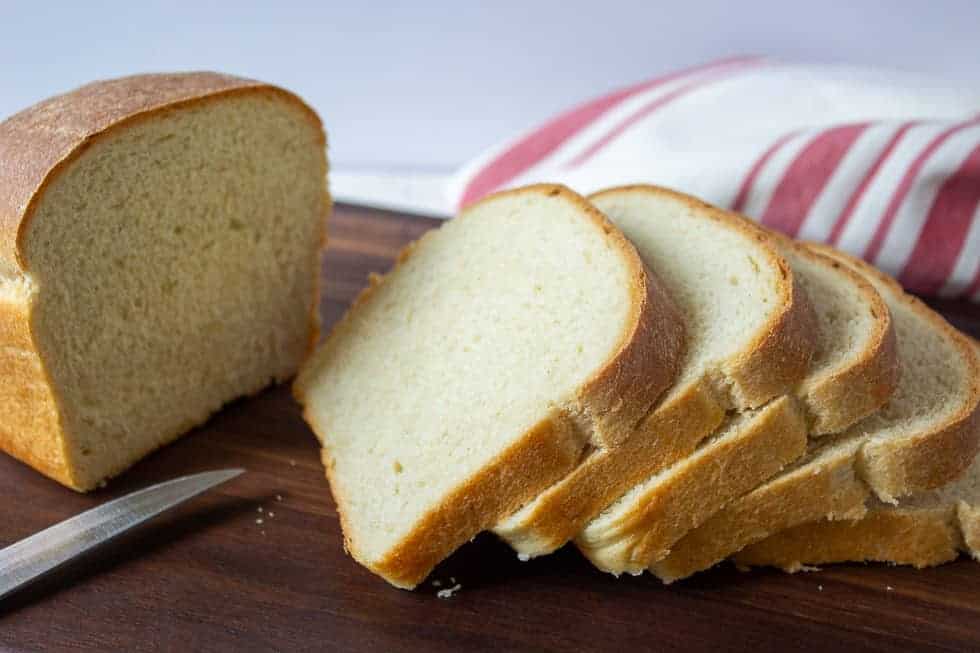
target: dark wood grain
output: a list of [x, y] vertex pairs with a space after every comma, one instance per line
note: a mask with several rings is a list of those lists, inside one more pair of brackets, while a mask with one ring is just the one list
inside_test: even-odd
[[[817, 573], [789, 575], [767, 570], [744, 574], [725, 566], [668, 588], [649, 577], [615, 579], [596, 571], [570, 547], [544, 559], [521, 564], [505, 545], [486, 535], [461, 549], [435, 572], [432, 579], [464, 586], [453, 599], [439, 599], [431, 582], [415, 592], [395, 590], [354, 563], [343, 551], [338, 520], [318, 458], [316, 443], [285, 388], [277, 388], [232, 405], [200, 429], [143, 462], [102, 491], [83, 497], [44, 479], [15, 461], [0, 456], [0, 545], [12, 542], [91, 506], [150, 483], [193, 472], [232, 466], [244, 466], [249, 472], [0, 604], [0, 647], [11, 650], [228, 651], [261, 650], [607, 650], [681, 649], [766, 650], [844, 648], [850, 650], [980, 650], [980, 565], [964, 560], [925, 572], [881, 566], [838, 566]], [[336, 321], [371, 273], [387, 271], [399, 248], [439, 222], [341, 206], [332, 218], [322, 309], [327, 327]], [[961, 328], [980, 336], [980, 308], [947, 302], [940, 307]]]

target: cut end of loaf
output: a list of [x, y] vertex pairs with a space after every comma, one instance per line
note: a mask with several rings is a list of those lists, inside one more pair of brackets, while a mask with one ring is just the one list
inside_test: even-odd
[[[99, 132], [45, 180], [22, 223], [21, 256], [32, 291], [19, 296], [45, 381], [53, 392], [46, 408], [59, 427], [65, 470], [55, 478], [79, 490], [90, 490], [152, 451], [199, 424], [227, 402], [293, 376], [315, 333], [319, 249], [327, 210], [323, 132], [310, 110], [287, 93], [250, 83], [240, 92], [180, 103]], [[24, 407], [14, 419], [32, 419]], [[64, 96], [61, 103], [79, 102], [78, 96]], [[7, 450], [18, 448], [8, 435]], [[58, 111], [70, 112], [71, 106], [58, 105]]]

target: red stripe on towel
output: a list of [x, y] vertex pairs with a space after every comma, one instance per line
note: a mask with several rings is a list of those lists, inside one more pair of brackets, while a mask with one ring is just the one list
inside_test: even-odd
[[842, 212], [836, 221], [828, 239], [831, 244], [836, 244], [853, 214], [857, 205], [874, 178], [908, 131], [919, 123], [915, 122], [910, 122], [904, 124], [896, 131], [870, 168], [861, 182], [852, 194]]
[[874, 261], [880, 252], [886, 238], [901, 206], [922, 169], [931, 157], [941, 145], [958, 132], [977, 124], [980, 118], [975, 118], [969, 121], [958, 124], [948, 128], [936, 136], [919, 154], [914, 160], [906, 172], [890, 201], [871, 241], [863, 254], [865, 260]]
[[795, 237], [817, 198], [823, 190], [849, 150], [868, 127], [868, 123], [835, 127], [824, 131], [805, 146], [786, 171], [774, 191], [767, 207], [760, 220], [763, 224]]
[[566, 166], [570, 168], [578, 167], [593, 157], [635, 124], [685, 95], [728, 77], [728, 73], [733, 73], [757, 63], [757, 61], [746, 61], [737, 66], [720, 71], [719, 74], [699, 80], [683, 86], [652, 100], [628, 116], [621, 122], [607, 132], [595, 142], [571, 160]]
[[980, 145], [977, 145], [954, 173], [945, 180], [936, 195], [913, 251], [900, 276], [901, 283], [913, 292], [925, 294], [935, 294], [940, 290], [952, 273], [969, 232], [974, 214], [980, 201]]
[[777, 152], [790, 140], [797, 135], [798, 132], [791, 132], [781, 137], [777, 140], [767, 149], [763, 153], [756, 161], [749, 170], [740, 188], [732, 205], [732, 210], [739, 212], [743, 211], [753, 187], [759, 175], [765, 166], [772, 157]]

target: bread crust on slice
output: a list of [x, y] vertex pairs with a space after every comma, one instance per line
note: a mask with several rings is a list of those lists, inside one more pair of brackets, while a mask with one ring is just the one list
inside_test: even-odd
[[[49, 186], [89, 148], [120, 131], [179, 109], [198, 107], [225, 98], [252, 94], [274, 96], [300, 109], [320, 135], [323, 148], [327, 140], [317, 114], [297, 96], [281, 88], [253, 80], [209, 72], [140, 75], [91, 83], [71, 92], [45, 100], [0, 123], [0, 448], [43, 474], [76, 491], [90, 491], [100, 482], [82, 478], [64, 438], [71, 437], [62, 421], [62, 397], [39, 348], [33, 308], [33, 289], [28, 278], [31, 262], [24, 254], [24, 241], [38, 205]], [[318, 293], [310, 297], [310, 351], [319, 337]], [[160, 436], [156, 446], [162, 446], [194, 427], [196, 423]], [[323, 226], [318, 240], [325, 241], [325, 219], [330, 209], [330, 197], [324, 189]], [[21, 283], [30, 290], [19, 294], [3, 290]], [[122, 472], [128, 465], [120, 465], [109, 473], [107, 478]], [[319, 286], [319, 270], [314, 271], [315, 288]]]
[[956, 558], [962, 546], [962, 533], [955, 506], [945, 506], [926, 510], [909, 511], [898, 509], [869, 513], [866, 517], [856, 520], [810, 522], [781, 532], [745, 548], [734, 556], [734, 561], [741, 567], [764, 566], [778, 567], [790, 572], [800, 571], [813, 565], [850, 561], [878, 561], [924, 568], [949, 562]]
[[[712, 521], [716, 513], [766, 481], [804, 453], [808, 436], [825, 434], [827, 428], [843, 428], [858, 421], [873, 412], [885, 402], [896, 386], [898, 378], [894, 329], [886, 306], [872, 286], [855, 273], [830, 259], [773, 233], [772, 239], [800, 272], [810, 266], [830, 274], [865, 303], [871, 315], [872, 331], [858, 351], [849, 351], [846, 359], [834, 366], [817, 369], [806, 377], [786, 400], [800, 404], [798, 410], [806, 416], [807, 428], [787, 432], [787, 444], [776, 446], [765, 437], [766, 429], [755, 429], [756, 437], [746, 437], [738, 452], [721, 448], [719, 443], [713, 443], [717, 451], [709, 456], [702, 450], [678, 465], [680, 480], [667, 476], [663, 481], [652, 484], [643, 495], [630, 503], [631, 509], [605, 530], [587, 529], [577, 539], [578, 548], [601, 569], [615, 573], [639, 573], [648, 568], [659, 576], [662, 569], [656, 562], [670, 556], [674, 548], [681, 546], [686, 536]], [[696, 478], [704, 473], [692, 460], [704, 455], [699, 464], [707, 467], [739, 469], [730, 483], [723, 478]], [[860, 395], [840, 402], [837, 408], [829, 402], [850, 391]], [[817, 311], [831, 309], [817, 305]], [[664, 574], [665, 581], [674, 577]]]
[[[809, 565], [849, 561], [875, 561], [914, 566], [920, 568], [941, 564], [955, 559], [961, 550], [980, 561], [980, 481], [980, 455], [961, 478], [938, 490], [927, 491], [903, 500], [896, 506], [871, 499], [869, 507], [846, 521], [827, 520], [824, 514], [810, 520], [803, 520], [760, 541], [756, 541], [735, 554], [734, 559], [740, 566], [777, 566], [789, 571], [797, 571]], [[974, 350], [980, 356], [980, 345], [971, 339]], [[866, 485], [862, 484], [865, 495], [871, 495]]]
[[534, 427], [475, 474], [456, 487], [414, 524], [413, 529], [378, 559], [365, 555], [350, 526], [350, 503], [333, 472], [334, 464], [329, 453], [330, 434], [318, 425], [310, 407], [309, 387], [320, 363], [362, 306], [371, 301], [375, 292], [435, 234], [431, 232], [404, 249], [393, 272], [374, 278], [307, 364], [294, 385], [294, 394], [304, 406], [304, 416], [324, 445], [323, 458], [345, 534], [345, 548], [359, 562], [395, 586], [410, 589], [423, 580], [435, 565], [477, 534], [489, 528], [555, 482], [576, 470], [591, 439], [591, 446], [612, 446], [628, 436], [650, 407], [675, 378], [684, 346], [683, 324], [678, 311], [660, 282], [646, 269], [633, 246], [596, 208], [564, 186], [543, 184], [497, 193], [467, 208], [456, 220], [467, 220], [469, 214], [485, 204], [510, 196], [542, 195], [573, 204], [598, 230], [599, 234], [621, 257], [630, 274], [631, 314], [614, 352], [581, 386], [570, 403], [557, 406]]
[[[834, 560], [833, 555], [850, 551], [848, 559], [890, 560], [910, 564], [923, 564], [928, 560], [944, 561], [950, 549], [942, 544], [953, 531], [952, 508], [943, 513], [924, 511], [918, 520], [914, 511], [899, 506], [897, 510], [878, 510], [864, 521], [865, 505], [875, 487], [886, 487], [886, 498], [935, 487], [936, 478], [954, 479], [973, 457], [963, 457], [978, 436], [976, 396], [967, 391], [962, 407], [917, 434], [875, 442], [873, 424], [863, 428], [860, 423], [840, 443], [821, 444], [806, 463], [751, 492], [681, 539], [668, 557], [651, 565], [651, 571], [667, 582], [690, 576], [746, 548], [753, 551], [745, 556], [763, 560], [763, 552], [780, 553], [771, 563], [780, 567], [791, 550], [799, 561], [822, 562]], [[893, 281], [865, 264], [850, 263], [850, 258], [821, 246], [813, 248], [834, 254], [836, 260], [881, 280], [890, 302], [908, 304], [917, 316], [945, 335], [969, 359], [974, 358], [967, 342], [930, 309], [908, 295]], [[883, 483], [879, 472], [889, 470], [886, 480], [902, 479], [902, 484]], [[825, 532], [828, 537], [802, 546], [801, 542]], [[825, 520], [850, 520], [837, 525], [821, 524]], [[857, 542], [855, 538], [875, 535], [875, 539]], [[907, 537], [907, 543], [890, 540], [896, 536]], [[962, 416], [964, 406], [971, 415]], [[805, 526], [818, 521], [821, 525]]]
[[616, 574], [623, 573], [639, 574], [645, 570], [651, 557], [663, 557], [669, 551], [669, 547], [706, 517], [718, 511], [734, 496], [740, 496], [756, 486], [760, 476], [766, 478], [780, 471], [787, 462], [799, 457], [806, 449], [807, 435], [806, 419], [799, 403], [789, 396], [782, 396], [751, 415], [742, 415], [736, 419], [743, 421], [733, 432], [709, 442], [677, 465], [642, 506], [643, 517], [647, 527], [626, 537], [616, 536], [604, 541], [601, 537], [590, 541], [587, 533], [580, 534], [576, 542], [582, 552], [601, 570]]
[[767, 323], [759, 327], [748, 344], [719, 363], [718, 368], [671, 392], [648, 414], [633, 432], [616, 446], [593, 451], [574, 472], [496, 525], [493, 530], [524, 558], [549, 554], [575, 537], [594, 516], [637, 483], [691, 455], [699, 443], [723, 422], [727, 409], [757, 407], [790, 388], [805, 375], [813, 350], [814, 312], [784, 258], [771, 246], [767, 235], [752, 223], [682, 193], [654, 186], [636, 185], [603, 190], [589, 197], [591, 201], [638, 194], [675, 202], [699, 216], [758, 244], [759, 264], [778, 271], [779, 279], [771, 305], [778, 307]]
[[713, 566], [747, 544], [789, 527], [822, 518], [853, 519], [865, 515], [865, 503], [870, 491], [856, 474], [855, 463], [863, 438], [855, 437], [840, 443], [819, 443], [817, 452], [803, 464], [777, 477], [732, 503], [678, 541], [667, 556], [651, 564], [649, 570], [665, 583], [671, 583]]

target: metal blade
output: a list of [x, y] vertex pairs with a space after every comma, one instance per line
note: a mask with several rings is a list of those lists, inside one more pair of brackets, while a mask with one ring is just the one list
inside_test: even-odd
[[59, 566], [161, 513], [211, 488], [243, 473], [244, 469], [230, 469], [202, 473], [178, 478], [143, 489], [84, 512], [0, 550], [0, 599]]

